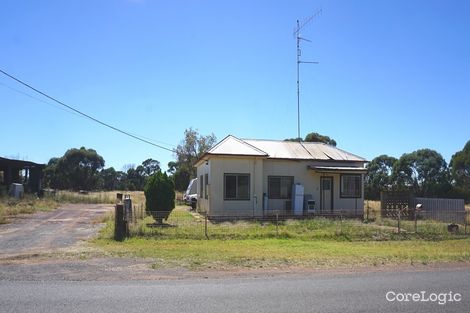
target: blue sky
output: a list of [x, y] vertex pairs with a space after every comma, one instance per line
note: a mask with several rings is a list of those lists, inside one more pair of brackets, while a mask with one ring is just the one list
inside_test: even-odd
[[[119, 0], [99, 1], [39, 1], [3, 0], [0, 6], [0, 68], [67, 104], [108, 123], [173, 149], [182, 140], [185, 128], [193, 127], [204, 135], [214, 133], [219, 140], [230, 134], [243, 138], [283, 139], [297, 136], [296, 59], [296, 42], [292, 34], [297, 19], [303, 20], [321, 7], [324, 13], [303, 29], [302, 35], [313, 42], [301, 44], [303, 60], [320, 61], [319, 65], [301, 65], [301, 136], [313, 131], [333, 137], [341, 148], [369, 159], [384, 153], [395, 157], [422, 148], [436, 149], [449, 161], [453, 153], [462, 149], [470, 137], [470, 2], [465, 1], [182, 1]], [[0, 74], [1, 140], [0, 155], [46, 163], [51, 157], [62, 156], [67, 149], [83, 146], [97, 150], [106, 160], [106, 167], [112, 166], [119, 170], [126, 164], [139, 164], [148, 157], [159, 160], [164, 166], [175, 157], [171, 153], [134, 140], [73, 114]]]

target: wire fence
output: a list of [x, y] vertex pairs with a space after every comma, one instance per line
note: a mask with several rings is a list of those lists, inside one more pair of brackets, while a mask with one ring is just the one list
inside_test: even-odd
[[209, 239], [234, 240], [272, 238], [312, 240], [319, 239], [350, 240], [386, 240], [401, 239], [399, 235], [418, 234], [430, 239], [447, 238], [457, 235], [465, 235], [467, 230], [462, 228], [449, 232], [446, 223], [425, 220], [411, 221], [407, 220], [401, 221], [398, 226], [396, 220], [386, 219], [370, 223], [365, 222], [361, 219], [346, 218], [340, 214], [335, 214], [319, 216], [310, 216], [302, 218], [295, 216], [282, 216], [278, 215], [260, 218], [246, 217], [225, 217], [221, 216], [213, 217], [186, 209], [179, 208], [172, 211], [170, 215], [161, 223], [157, 223], [151, 215], [158, 215], [162, 212], [147, 212], [137, 210], [136, 217], [129, 224], [129, 237], [146, 237], [158, 239]]
[[426, 218], [427, 211], [413, 212], [414, 219], [402, 219], [400, 211], [395, 218], [382, 218], [375, 220], [348, 217], [341, 211], [332, 212], [327, 214], [301, 216], [276, 214], [264, 217], [242, 216], [211, 216], [193, 211], [188, 207], [179, 207], [175, 209], [161, 222], [157, 222], [152, 216], [167, 216], [164, 212], [147, 212], [143, 204], [132, 205], [132, 201], [129, 197], [116, 203], [115, 226], [115, 240], [123, 240], [128, 237], [150, 237], [158, 239], [215, 239], [228, 240], [232, 239], [289, 238], [308, 240], [320, 239], [351, 240], [377, 240], [400, 239], [396, 234], [419, 234], [427, 238], [434, 239], [458, 235], [466, 235], [470, 216], [466, 211], [463, 224], [452, 224], [431, 220]]
[[465, 208], [465, 204], [463, 199], [450, 199], [430, 198], [414, 197], [408, 193], [389, 193], [383, 192], [381, 195], [380, 209], [381, 219], [395, 221], [399, 233], [404, 225], [409, 229], [411, 224], [412, 231], [417, 233], [422, 225], [427, 226], [432, 224], [447, 228], [447, 232], [454, 233], [464, 232], [467, 235], [468, 224], [470, 224], [470, 213]]
[[309, 239], [342, 236], [350, 231], [352, 227], [360, 225], [362, 221], [355, 219], [346, 219], [340, 211], [320, 216], [303, 217], [286, 215], [275, 215], [264, 217], [257, 217], [247, 216], [243, 217], [223, 216], [209, 216], [203, 213], [199, 213], [186, 209], [179, 208], [172, 211], [166, 220], [160, 224], [151, 217], [161, 215], [163, 212], [146, 212], [142, 215], [141, 211], [135, 214], [137, 218], [130, 221], [129, 226], [129, 236], [153, 237], [163, 239], [221, 239], [225, 240], [234, 239], [279, 238], [296, 238]]

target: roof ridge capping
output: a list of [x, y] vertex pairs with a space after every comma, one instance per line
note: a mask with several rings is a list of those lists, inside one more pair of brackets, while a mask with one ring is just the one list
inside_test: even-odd
[[269, 156], [269, 154], [265, 151], [264, 151], [253, 145], [233, 135], [229, 134], [223, 139], [219, 142], [206, 153], [210, 154], [212, 153], [230, 139], [237, 141], [237, 142], [246, 146], [265, 156]]

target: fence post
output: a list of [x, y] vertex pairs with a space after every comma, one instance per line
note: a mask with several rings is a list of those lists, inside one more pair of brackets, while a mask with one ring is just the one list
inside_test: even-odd
[[114, 239], [117, 241], [123, 241], [126, 234], [126, 229], [124, 217], [124, 208], [123, 204], [116, 204], [115, 209], [115, 222]]
[[279, 213], [276, 213], [276, 238], [279, 237]]
[[137, 214], [136, 209], [137, 209], [135, 205], [134, 204], [134, 209], [132, 211], [132, 224], [136, 225], [134, 224], [137, 223]]
[[465, 234], [467, 234], [467, 228], [468, 220], [468, 216], [469, 212], [467, 210], [465, 213], [465, 222], [464, 224]]
[[370, 206], [369, 208], [369, 203], [367, 200], [367, 204], [366, 219], [367, 223], [369, 220], [369, 214]]
[[402, 233], [401, 232], [400, 224], [401, 220], [401, 208], [399, 208], [398, 211], [398, 226], [397, 224], [398, 228], [398, 234]]
[[209, 239], [208, 234], [208, 217], [206, 212], [205, 217], [205, 235], [206, 239]]
[[341, 210], [340, 215], [340, 235], [344, 234], [342, 233], [342, 229], [343, 215]]

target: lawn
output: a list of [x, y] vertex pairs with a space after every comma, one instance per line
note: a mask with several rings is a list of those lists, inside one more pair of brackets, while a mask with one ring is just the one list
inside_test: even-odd
[[108, 253], [115, 256], [138, 257], [153, 258], [155, 267], [167, 268], [172, 267], [182, 267], [190, 269], [199, 269], [239, 267], [255, 268], [284, 266], [326, 267], [345, 266], [371, 266], [393, 264], [426, 264], [436, 262], [470, 262], [470, 239], [435, 241], [409, 240], [405, 241], [351, 242], [327, 240], [276, 239], [216, 240], [172, 239], [143, 238], [138, 237], [129, 239], [121, 243], [106, 239], [96, 239], [94, 243]]
[[314, 267], [367, 266], [405, 264], [425, 264], [437, 262], [470, 262], [470, 238], [464, 234], [449, 234], [443, 224], [426, 221], [420, 221], [418, 234], [413, 232], [414, 224], [403, 223], [403, 230], [399, 235], [392, 221], [383, 221], [379, 223], [364, 223], [359, 220], [334, 220], [322, 218], [302, 221], [291, 220], [275, 222], [244, 221], [216, 223], [208, 221], [207, 230], [209, 241], [205, 236], [205, 219], [179, 205], [167, 221], [167, 227], [151, 227], [152, 219], [148, 217], [131, 228], [132, 237], [122, 242], [116, 242], [112, 239], [113, 233], [113, 224], [111, 220], [92, 243], [108, 254], [116, 256], [152, 258], [155, 268], [183, 267], [194, 270], [238, 268]]

